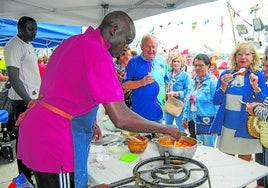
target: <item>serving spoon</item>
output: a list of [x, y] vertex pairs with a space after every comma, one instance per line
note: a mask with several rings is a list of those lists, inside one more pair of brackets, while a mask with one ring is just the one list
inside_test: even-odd
[[128, 139], [129, 139], [136, 142], [142, 142], [142, 141], [134, 136], [129, 135], [126, 133], [125, 132], [121, 132], [121, 135]]
[[246, 71], [246, 68], [240, 68], [238, 71], [232, 74], [233, 76], [237, 74], [242, 73]]
[[245, 102], [240, 99], [239, 98], [240, 103], [246, 105], [248, 103]]
[[176, 145], [176, 140], [174, 140], [173, 146], [175, 149]]

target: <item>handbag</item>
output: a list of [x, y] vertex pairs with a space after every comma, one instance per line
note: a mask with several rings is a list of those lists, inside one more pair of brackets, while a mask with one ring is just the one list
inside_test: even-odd
[[260, 141], [262, 145], [266, 148], [268, 148], [268, 122], [264, 121], [261, 121], [259, 122], [260, 126]]
[[247, 126], [249, 134], [253, 137], [255, 138], [259, 138], [262, 145], [266, 148], [268, 148], [268, 122], [261, 120], [256, 116], [248, 116]]
[[202, 134], [210, 134], [209, 131], [211, 124], [214, 118], [214, 116], [198, 116], [198, 114], [195, 120], [196, 120], [196, 133], [197, 135]]
[[249, 135], [250, 135], [255, 138], [260, 138], [260, 126], [259, 122], [260, 122], [259, 118], [258, 118], [255, 116], [251, 116], [253, 115], [249, 116], [248, 117], [247, 124], [247, 128]]
[[164, 106], [165, 111], [171, 114], [172, 115], [177, 117], [178, 115], [179, 117], [183, 109], [184, 105], [185, 104], [181, 101], [173, 97], [168, 97], [168, 98], [165, 103]]

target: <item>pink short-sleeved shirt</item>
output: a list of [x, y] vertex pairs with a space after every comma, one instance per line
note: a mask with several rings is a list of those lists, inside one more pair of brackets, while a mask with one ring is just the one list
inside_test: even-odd
[[[45, 102], [53, 105], [74, 116], [83, 115], [90, 111], [95, 105], [118, 101], [124, 101], [122, 88], [117, 78], [111, 55], [108, 51], [110, 44], [101, 37], [99, 28], [95, 30], [91, 27], [83, 34], [74, 36], [66, 40], [59, 46], [55, 50], [49, 61], [41, 83], [40, 94]], [[20, 134], [18, 146], [18, 152], [17, 157], [23, 160], [26, 165], [36, 171], [58, 173], [62, 169], [66, 172], [73, 172], [74, 168], [73, 145], [70, 121], [60, 116], [37, 104], [36, 106], [29, 111], [20, 126]]]

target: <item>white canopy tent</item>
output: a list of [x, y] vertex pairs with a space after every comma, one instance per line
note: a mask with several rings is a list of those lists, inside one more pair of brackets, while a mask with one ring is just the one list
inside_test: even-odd
[[39, 22], [74, 25], [83, 26], [89, 26], [87, 25], [97, 26], [104, 15], [108, 12], [116, 10], [120, 10], [124, 11], [129, 14], [134, 21], [147, 17], [167, 12], [201, 4], [216, 1], [218, 0], [51, 0], [47, 1], [41, 0], [0, 0], [0, 17], [5, 18], [19, 19], [20, 17], [25, 15], [30, 16], [34, 18]]

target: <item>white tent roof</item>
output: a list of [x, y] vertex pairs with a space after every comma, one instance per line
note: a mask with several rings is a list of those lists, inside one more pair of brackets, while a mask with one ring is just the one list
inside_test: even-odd
[[22, 16], [29, 16], [35, 19], [39, 22], [43, 22], [61, 24], [75, 25], [84, 26], [92, 25], [93, 26], [98, 26], [103, 16], [108, 12], [116, 10], [120, 10], [124, 11], [129, 14], [134, 21], [147, 17], [163, 13], [170, 11], [188, 7], [205, 3], [211, 2], [217, 0], [51, 0], [47, 1], [41, 0], [0, 0], [0, 17], [5, 18], [9, 18], [18, 19]]

